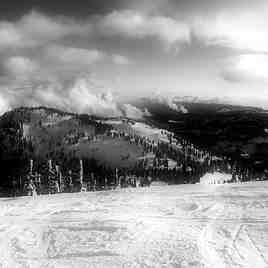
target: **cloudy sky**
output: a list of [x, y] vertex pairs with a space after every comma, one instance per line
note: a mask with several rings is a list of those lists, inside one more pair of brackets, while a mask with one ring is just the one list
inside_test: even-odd
[[108, 111], [115, 104], [115, 100], [160, 94], [167, 96], [197, 96], [201, 98], [217, 98], [241, 104], [268, 107], [268, 0], [147, 0], [100, 0], [96, 1], [82, 0], [71, 1], [61, 0], [2, 0], [0, 12], [0, 113], [8, 109], [23, 105], [45, 105], [77, 112], [98, 113], [103, 110]]

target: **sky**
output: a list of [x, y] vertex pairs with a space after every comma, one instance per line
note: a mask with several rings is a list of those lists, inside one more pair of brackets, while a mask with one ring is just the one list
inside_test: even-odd
[[[0, 113], [19, 106], [48, 106], [74, 112], [101, 114], [118, 114], [117, 101], [159, 95], [168, 97], [179, 96], [196, 96], [202, 99], [219, 99], [225, 102], [257, 106], [268, 108], [268, 0], [146, 0], [100, 0], [96, 1], [80, 0], [73, 1], [59, 0], [2, 0], [0, 12]], [[134, 107], [126, 106], [125, 109], [133, 111]]]

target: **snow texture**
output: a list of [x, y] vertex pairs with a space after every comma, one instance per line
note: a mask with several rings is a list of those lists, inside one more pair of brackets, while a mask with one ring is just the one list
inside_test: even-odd
[[232, 180], [232, 176], [233, 175], [219, 172], [214, 172], [212, 173], [207, 173], [202, 177], [200, 179], [200, 183], [203, 184], [221, 184], [229, 182]]
[[30, 197], [0, 199], [0, 268], [19, 268], [34, 267], [54, 268], [118, 267], [237, 267], [259, 268], [268, 267], [268, 182], [256, 182], [247, 184], [201, 185], [181, 185], [175, 186], [159, 185], [148, 188], [124, 189], [110, 191], [39, 196], [34, 199]]

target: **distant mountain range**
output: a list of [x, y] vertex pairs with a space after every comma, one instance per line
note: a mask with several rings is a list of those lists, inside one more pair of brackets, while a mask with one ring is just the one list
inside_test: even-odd
[[208, 112], [219, 113], [237, 111], [249, 112], [264, 113], [268, 112], [268, 111], [262, 108], [255, 107], [251, 106], [244, 106], [240, 105], [230, 104], [226, 101], [222, 101], [218, 98], [208, 99], [201, 99], [197, 97], [188, 96], [180, 97], [165, 97], [161, 95], [155, 95], [149, 98], [141, 98], [135, 101], [134, 104], [141, 109], [147, 108], [149, 112], [150, 109], [154, 109], [158, 106], [160, 110], [165, 107], [168, 110], [173, 110], [179, 113], [206, 113]]
[[[8, 112], [0, 117], [0, 153], [1, 173], [0, 186], [11, 181], [13, 176], [26, 174], [30, 158], [36, 159], [40, 166], [44, 165], [50, 157], [66, 169], [77, 166], [77, 160], [82, 157], [96, 161], [92, 166], [98, 168], [98, 164], [115, 167], [133, 165], [133, 160], [141, 153], [138, 147], [133, 146], [123, 143], [103, 143], [100, 138], [97, 146], [90, 147], [88, 141], [98, 137], [102, 137], [107, 130], [111, 129], [111, 125], [104, 123], [104, 118], [83, 114], [70, 113], [51, 108], [43, 107], [32, 108], [22, 107]], [[142, 98], [130, 104], [128, 114], [134, 115], [133, 121], [142, 121], [155, 127], [167, 129], [195, 144], [199, 147], [210, 151], [217, 155], [229, 157], [261, 172], [268, 167], [268, 114], [266, 110], [259, 108], [209, 102], [200, 101], [196, 98], [186, 97], [167, 98], [154, 96], [150, 98]]]
[[210, 150], [216, 154], [231, 157], [255, 169], [264, 170], [268, 165], [268, 112], [262, 108], [218, 103], [218, 100], [201, 101], [197, 98], [187, 97], [166, 98], [153, 96], [152, 98], [143, 98], [138, 100], [135, 104], [140, 109], [147, 109], [151, 115], [148, 119], [153, 124], [159, 127], [168, 129], [181, 136], [191, 141], [200, 147]]

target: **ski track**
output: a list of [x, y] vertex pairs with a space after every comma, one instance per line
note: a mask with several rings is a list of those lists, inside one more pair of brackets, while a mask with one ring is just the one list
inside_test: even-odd
[[[210, 219], [206, 226], [202, 230], [198, 241], [201, 254], [206, 265], [208, 267], [226, 268], [231, 267], [263, 268], [268, 267], [268, 263], [266, 258], [247, 231], [247, 225], [254, 225], [254, 220], [249, 221], [247, 220], [238, 220], [227, 221], [223, 219], [229, 218], [228, 212], [232, 211], [232, 209], [228, 208], [228, 198], [221, 198], [220, 201], [215, 202], [215, 204], [210, 207], [210, 210], [215, 210], [214, 217]], [[240, 219], [246, 218], [246, 211], [242, 210], [238, 215]], [[214, 199], [218, 201], [221, 194], [220, 192], [217, 198], [217, 188], [215, 188]], [[260, 223], [256, 218], [255, 224]], [[246, 207], [251, 207], [250, 202]]]
[[192, 267], [223, 268], [227, 267], [263, 268], [268, 267], [268, 194], [268, 183], [254, 183], [250, 185], [195, 185], [157, 186], [149, 188], [131, 189], [125, 189], [113, 191], [50, 195], [52, 196], [40, 196], [35, 199], [27, 197], [4, 199], [0, 200], [0, 268], [56, 268], [83, 267]]

